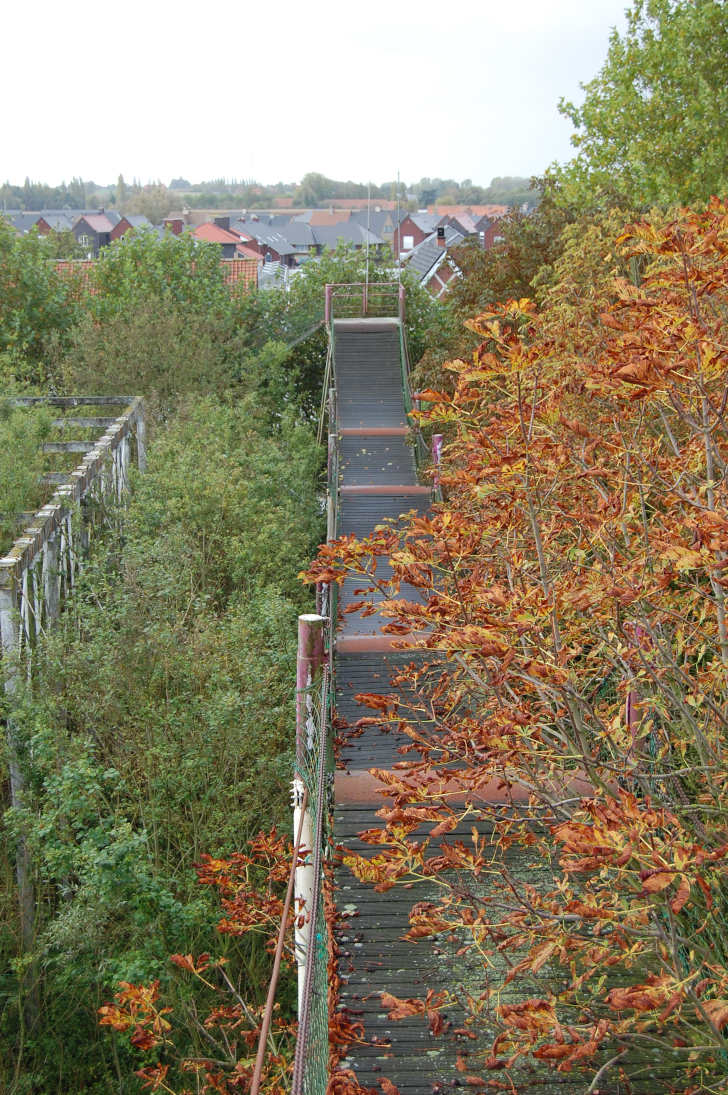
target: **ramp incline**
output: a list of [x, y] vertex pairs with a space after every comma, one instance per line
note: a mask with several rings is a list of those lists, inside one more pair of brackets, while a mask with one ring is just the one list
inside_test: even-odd
[[[339, 950], [340, 1005], [365, 1028], [362, 1040], [351, 1047], [341, 1066], [352, 1069], [361, 1085], [378, 1087], [384, 1076], [405, 1093], [430, 1093], [440, 1085], [450, 1086], [456, 1074], [454, 1046], [431, 1036], [421, 1016], [392, 1023], [380, 1001], [382, 991], [402, 997], [424, 997], [429, 988], [443, 987], [458, 975], [455, 944], [412, 944], [401, 940], [408, 929], [408, 912], [415, 901], [435, 896], [424, 887], [396, 888], [382, 895], [357, 880], [346, 866], [337, 866], [335, 879], [338, 925], [336, 942]], [[337, 396], [340, 481], [338, 534], [368, 535], [376, 525], [411, 510], [424, 513], [430, 505], [430, 489], [418, 483], [402, 390], [399, 320], [391, 319], [334, 320], [334, 355]], [[372, 767], [389, 768], [402, 757], [398, 750], [405, 740], [372, 726], [346, 739], [340, 755], [346, 769], [337, 771], [335, 785], [334, 838], [342, 854], [349, 850], [365, 855], [376, 851], [357, 837], [360, 831], [384, 825], [375, 813], [386, 803], [368, 772]], [[393, 650], [387, 638], [379, 633], [382, 621], [375, 615], [362, 619], [357, 612], [341, 616], [337, 634], [335, 667], [337, 716], [351, 724], [368, 712], [353, 699], [360, 692], [390, 692], [390, 679], [398, 664], [412, 661], [412, 655]], [[342, 609], [355, 600], [356, 578], [343, 585], [339, 602]], [[415, 591], [402, 586], [401, 597], [416, 597]], [[456, 1049], [467, 1054], [467, 1044]], [[377, 573], [387, 573], [380, 563]]]

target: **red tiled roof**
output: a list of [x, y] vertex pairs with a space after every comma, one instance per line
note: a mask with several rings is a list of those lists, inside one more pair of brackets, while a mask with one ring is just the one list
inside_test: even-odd
[[[257, 285], [258, 255], [253, 258], [221, 259], [221, 267], [225, 283], [231, 287], [239, 286], [245, 288]], [[91, 284], [91, 275], [96, 264], [96, 260], [62, 260], [55, 263], [55, 269], [60, 276], [77, 279], [76, 284], [76, 296], [79, 300], [84, 292], [96, 293], [98, 291]]]
[[240, 243], [240, 236], [212, 223], [204, 223], [193, 229], [192, 234], [196, 239], [221, 244]]
[[240, 287], [246, 289], [251, 286], [256, 288], [257, 284], [258, 263], [256, 259], [245, 258], [241, 259], [222, 260], [222, 265], [225, 283], [232, 287]]
[[74, 298], [79, 301], [85, 292], [95, 293], [97, 291], [90, 284], [91, 273], [96, 264], [94, 260], [62, 260], [55, 264], [56, 272], [62, 277], [75, 280]]
[[330, 199], [328, 204], [335, 208], [342, 208], [352, 210], [356, 210], [365, 209], [370, 202], [373, 208], [378, 207], [382, 210], [394, 210], [397, 205], [396, 201], [375, 197], [369, 198], [336, 198]]
[[351, 213], [349, 210], [342, 210], [336, 213], [332, 213], [322, 210], [312, 210], [311, 217], [309, 223], [312, 226], [330, 226], [345, 222], [350, 219]]
[[85, 214], [82, 218], [91, 228], [94, 232], [101, 233], [110, 233], [114, 226], [105, 214]]
[[257, 261], [260, 257], [257, 251], [253, 248], [249, 247], [244, 244], [239, 243], [236, 249], [236, 255], [243, 257], [241, 258], [253, 259]]
[[495, 218], [502, 216], [509, 212], [510, 206], [499, 204], [489, 204], [487, 205], [434, 205], [428, 207], [428, 211], [443, 216], [447, 215], [456, 217], [460, 214], [468, 214], [478, 219], [483, 216], [487, 216]]

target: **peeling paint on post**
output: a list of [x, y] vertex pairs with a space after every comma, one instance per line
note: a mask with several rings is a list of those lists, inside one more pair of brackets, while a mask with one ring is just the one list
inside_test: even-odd
[[311, 688], [321, 673], [324, 659], [323, 637], [324, 617], [314, 614], [301, 614], [298, 619], [298, 635], [296, 717], [296, 759], [299, 766], [304, 763], [308, 734], [307, 726], [312, 698]]

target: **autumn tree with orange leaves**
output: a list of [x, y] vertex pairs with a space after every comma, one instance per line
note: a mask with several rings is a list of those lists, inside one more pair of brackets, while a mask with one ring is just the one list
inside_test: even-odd
[[[452, 996], [467, 1006], [469, 1026], [490, 1042], [481, 1064], [483, 1091], [527, 1061], [563, 1072], [581, 1070], [589, 1093], [612, 1081], [654, 1075], [655, 1091], [724, 1092], [728, 1073], [728, 624], [728, 205], [714, 199], [707, 209], [632, 225], [609, 243], [620, 262], [601, 279], [598, 311], [588, 283], [546, 296], [541, 313], [528, 300], [512, 301], [469, 322], [482, 341], [469, 359], [450, 361], [454, 395], [429, 391], [420, 419], [448, 437], [440, 476], [445, 500], [398, 531], [384, 526], [362, 543], [346, 537], [322, 549], [307, 578], [338, 582], [351, 573], [386, 593], [384, 630], [441, 666], [433, 685], [417, 657], [405, 672], [416, 699], [366, 698], [377, 719], [405, 731], [415, 749], [395, 771], [381, 773], [393, 802], [381, 811], [388, 828], [365, 836], [381, 846], [373, 860], [351, 855], [350, 868], [382, 890], [437, 871], [443, 897], [411, 911], [412, 939], [452, 929], [484, 971], [476, 991], [453, 985]], [[410, 836], [425, 820], [444, 840], [438, 856], [428, 860], [428, 841]], [[447, 839], [446, 833], [464, 820], [473, 822], [473, 843]], [[375, 570], [378, 557], [392, 559], [394, 578], [386, 583]], [[509, 866], [518, 852], [541, 869], [516, 873]], [[403, 581], [421, 591], [418, 603], [398, 596]], [[426, 1003], [391, 999], [391, 1014], [404, 1007], [426, 1009]], [[496, 788], [506, 805], [488, 804]]]
[[[254, 1069], [264, 1007], [250, 1002], [223, 956], [174, 954], [169, 960], [196, 984], [196, 992], [185, 1010], [176, 1013], [164, 1001], [158, 979], [150, 984], [121, 983], [114, 999], [99, 1009], [99, 1022], [128, 1040], [147, 1062], [135, 1072], [143, 1090], [154, 1092], [235, 1095], [249, 1090]], [[197, 868], [199, 884], [215, 888], [224, 914], [218, 924], [219, 933], [241, 938], [252, 934], [264, 937], [268, 951], [274, 951], [284, 908], [283, 896], [294, 853], [290, 842], [273, 831], [253, 839], [248, 853], [237, 853], [223, 860], [205, 856]], [[291, 1009], [276, 1003], [271, 1022], [261, 1088], [262, 1095], [281, 1095], [288, 1090], [296, 1025], [288, 1013]], [[284, 952], [284, 970], [294, 968], [292, 938]], [[187, 1046], [197, 1043], [198, 1053], [180, 1050], [180, 1044]], [[207, 998], [207, 1010], [202, 1014], [198, 1001]]]

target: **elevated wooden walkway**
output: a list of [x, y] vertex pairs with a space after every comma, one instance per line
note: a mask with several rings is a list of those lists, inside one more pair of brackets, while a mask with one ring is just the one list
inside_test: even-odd
[[[363, 1086], [373, 1086], [386, 1076], [403, 1092], [430, 1092], [433, 1084], [452, 1077], [454, 1062], [442, 1062], [441, 1045], [430, 1038], [421, 1017], [394, 1023], [388, 1020], [379, 995], [384, 991], [400, 996], [422, 996], [432, 984], [438, 957], [401, 940], [408, 929], [408, 912], [415, 898], [412, 890], [396, 889], [382, 895], [360, 882], [341, 864], [335, 874], [338, 926], [336, 942], [339, 949], [340, 1005], [364, 1025], [364, 1035], [341, 1064], [352, 1069]], [[399, 322], [395, 320], [335, 320], [334, 345], [340, 470], [338, 535], [366, 536], [378, 523], [412, 509], [422, 512], [429, 506], [430, 490], [418, 483], [402, 393]], [[367, 775], [372, 767], [388, 768], [399, 758], [397, 737], [369, 726], [364, 732], [347, 739], [340, 754], [346, 769], [337, 771], [335, 785], [334, 839], [343, 851], [372, 852], [358, 837], [358, 832], [383, 824], [375, 813], [385, 802]], [[392, 668], [409, 656], [386, 649], [389, 644], [379, 636], [381, 619], [343, 613], [337, 635], [335, 670], [337, 715], [353, 725], [366, 711], [353, 700], [357, 693], [390, 691]], [[347, 579], [340, 592], [340, 610], [356, 600], [357, 579]]]
[[[444, 1018], [450, 1034], [433, 1036], [422, 1014], [391, 1022], [380, 996], [385, 992], [400, 997], [424, 998], [429, 990], [451, 989], [460, 983], [475, 997], [483, 990], [486, 973], [481, 959], [459, 953], [459, 943], [446, 935], [417, 943], [405, 941], [411, 907], [418, 901], [437, 900], [437, 887], [429, 881], [397, 886], [383, 894], [360, 882], [340, 860], [348, 850], [370, 857], [380, 850], [359, 840], [359, 832], [384, 826], [375, 813], [389, 802], [368, 770], [374, 767], [388, 769], [403, 757], [399, 750], [410, 740], [369, 724], [345, 737], [335, 778], [334, 838], [340, 852], [334, 876], [340, 989], [338, 1006], [363, 1025], [363, 1036], [349, 1046], [339, 1068], [352, 1070], [361, 1085], [379, 1091], [382, 1078], [394, 1083], [402, 1095], [431, 1095], [464, 1087], [467, 1073], [482, 1074], [483, 1050], [491, 1041], [490, 1032], [479, 1030], [483, 1045], [458, 1032], [463, 1018], [455, 1004]], [[410, 510], [427, 511], [431, 492], [418, 482], [403, 396], [399, 319], [358, 319], [333, 321], [339, 472], [338, 534], [367, 535], [377, 524]], [[335, 649], [336, 715], [351, 725], [371, 711], [356, 704], [357, 693], [395, 692], [390, 680], [399, 663], [413, 661], [413, 655], [392, 649], [378, 617], [340, 611], [361, 597], [353, 592], [362, 582], [351, 578], [341, 587]], [[488, 1073], [489, 1080], [470, 1091], [511, 1090], [522, 1095], [584, 1095], [584, 1074], [558, 1073], [523, 1062], [507, 1078], [501, 1073]], [[599, 1085], [600, 1095], [652, 1095], [669, 1089], [658, 1062], [648, 1063], [642, 1075], [627, 1086], [612, 1074]], [[537, 883], [544, 866], [525, 862], [523, 851], [514, 851], [507, 866], [515, 876], [528, 874], [529, 881]], [[543, 995], [559, 978], [558, 969], [543, 969]], [[502, 1003], [518, 1000], [517, 986], [510, 985], [501, 992]], [[464, 832], [454, 831], [445, 839], [471, 841], [471, 823]], [[487, 838], [490, 824], [482, 821], [477, 828]], [[415, 596], [414, 591], [402, 586], [401, 597]], [[500, 970], [491, 967], [490, 976], [500, 980]], [[431, 853], [438, 854], [437, 841], [431, 842]], [[387, 573], [380, 561], [377, 573]]]

